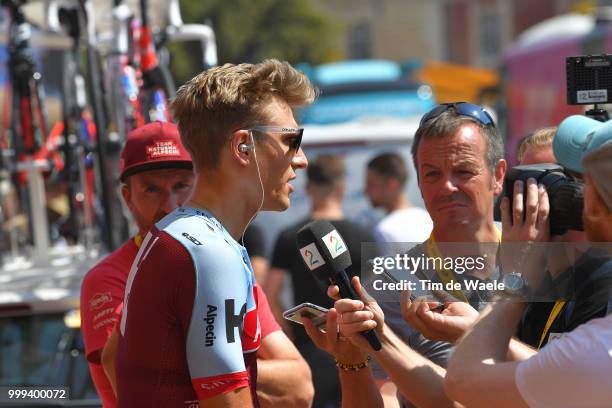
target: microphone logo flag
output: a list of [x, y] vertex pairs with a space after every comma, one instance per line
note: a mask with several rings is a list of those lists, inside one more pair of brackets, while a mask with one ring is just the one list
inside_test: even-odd
[[335, 229], [323, 237], [323, 241], [328, 249], [331, 255], [334, 259], [343, 253], [347, 251], [347, 248], [344, 242], [338, 232]]
[[312, 243], [300, 249], [300, 253], [305, 263], [311, 271], [312, 271], [325, 264], [324, 260], [317, 249], [315, 244]]

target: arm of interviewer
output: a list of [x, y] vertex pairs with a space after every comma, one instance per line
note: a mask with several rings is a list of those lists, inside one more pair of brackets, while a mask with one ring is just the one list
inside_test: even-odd
[[[479, 317], [479, 313], [468, 304], [459, 301], [445, 302], [444, 309], [440, 312], [435, 311], [435, 307], [440, 306], [439, 302], [421, 298], [410, 301], [410, 291], [403, 291], [401, 304], [402, 316], [407, 323], [431, 340], [440, 340], [455, 343], [468, 332]], [[511, 361], [515, 361], [527, 359], [536, 353], [535, 349], [515, 339], [511, 339], [506, 358]]]
[[524, 304], [515, 302], [501, 302], [487, 308], [482, 314], [481, 318], [474, 327], [458, 345], [450, 360], [445, 382], [445, 389], [450, 397], [471, 407], [489, 407], [492, 403], [497, 407], [523, 407], [527, 406], [519, 392], [515, 380], [515, 373], [518, 362], [505, 362], [508, 352], [508, 346], [517, 323], [524, 312]]
[[114, 394], [117, 395], [117, 386], [116, 377], [115, 358], [119, 339], [118, 335], [117, 326], [115, 326], [110, 337], [104, 347], [101, 354], [101, 362], [105, 373], [111, 385]]
[[[444, 382], [445, 370], [406, 345], [384, 322], [384, 315], [379, 305], [374, 301], [366, 298], [358, 278], [354, 276], [352, 283], [361, 300], [341, 299], [335, 302], [335, 309], [341, 314], [340, 325], [340, 332], [347, 337], [356, 346], [372, 354], [394, 382], [402, 395], [411, 402], [420, 407], [448, 407], [457, 406], [446, 395], [443, 388]], [[381, 350], [377, 352], [373, 351], [360, 332], [376, 327], [382, 346]], [[337, 287], [330, 287], [328, 294], [332, 297], [337, 296]]]
[[287, 406], [296, 407], [310, 407], [314, 394], [310, 368], [294, 345], [282, 331], [278, 330], [264, 337], [258, 353], [257, 393], [261, 407]]
[[400, 404], [397, 395], [398, 391], [396, 385], [391, 380], [387, 379], [381, 379], [375, 378], [375, 382], [381, 395], [383, 402], [385, 408], [400, 408]]
[[[338, 330], [338, 312], [333, 308], [328, 311], [325, 331], [316, 328], [309, 319], [304, 319], [304, 326], [307, 333], [316, 346], [334, 356], [335, 360], [348, 365], [358, 364], [367, 360], [368, 356], [345, 339], [340, 338]], [[355, 371], [338, 369], [342, 395], [342, 408], [383, 408], [383, 401], [372, 374], [370, 365]]]

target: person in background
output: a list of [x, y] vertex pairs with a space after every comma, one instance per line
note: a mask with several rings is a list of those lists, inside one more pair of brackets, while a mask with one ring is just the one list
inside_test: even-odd
[[517, 158], [520, 165], [526, 165], [544, 163], [557, 163], [552, 147], [553, 140], [557, 127], [545, 127], [537, 130], [523, 139], [518, 150], [518, 156]]
[[365, 193], [374, 208], [382, 207], [386, 213], [385, 217], [377, 223], [374, 229], [375, 236], [381, 244], [392, 243], [415, 243], [424, 241], [429, 236], [433, 225], [429, 214], [421, 208], [413, 206], [406, 197], [404, 193], [404, 188], [408, 180], [408, 171], [404, 160], [400, 155], [393, 153], [385, 153], [372, 158], [367, 165]]
[[131, 132], [121, 153], [120, 169], [121, 193], [138, 229], [137, 234], [93, 267], [86, 275], [82, 284], [80, 298], [81, 329], [83, 334], [86, 355], [94, 384], [105, 408], [115, 407], [117, 403], [114, 392], [102, 366], [102, 352], [113, 331], [114, 327], [120, 316], [128, 273], [142, 242], [143, 237], [152, 226], [186, 200], [191, 192], [194, 178], [192, 161], [190, 156], [181, 143], [175, 124], [159, 122], [154, 122]]
[[259, 285], [263, 286], [266, 280], [269, 267], [269, 263], [266, 256], [264, 235], [262, 229], [256, 223], [251, 223], [247, 228], [243, 236], [243, 244], [247, 251], [255, 274], [255, 278]]
[[[332, 307], [332, 300], [325, 295], [326, 288], [322, 288], [305, 266], [296, 248], [296, 236], [299, 229], [311, 220], [322, 219], [330, 221], [338, 230], [346, 242], [353, 262], [347, 273], [353, 276], [360, 276], [362, 243], [375, 242], [374, 238], [369, 232], [358, 225], [344, 218], [342, 206], [346, 170], [342, 159], [336, 156], [323, 155], [310, 162], [307, 171], [306, 191], [312, 202], [311, 211], [309, 217], [298, 222], [280, 233], [276, 241], [266, 287], [272, 308], [279, 317], [283, 308], [280, 297], [287, 275], [291, 278], [295, 305], [307, 302], [326, 307]], [[337, 372], [333, 361], [328, 354], [321, 351], [314, 346], [301, 326], [293, 323], [288, 328], [292, 334], [294, 342], [311, 367], [315, 389], [314, 408], [336, 407], [340, 399], [340, 390]]]

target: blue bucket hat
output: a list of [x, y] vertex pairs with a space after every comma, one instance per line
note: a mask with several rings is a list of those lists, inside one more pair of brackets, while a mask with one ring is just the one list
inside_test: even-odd
[[612, 120], [603, 123], [583, 116], [569, 116], [560, 124], [553, 140], [553, 151], [559, 163], [569, 169], [589, 175], [594, 185], [608, 208], [612, 210]]
[[586, 171], [582, 163], [584, 156], [597, 149], [603, 145], [612, 142], [612, 121], [602, 122], [580, 115], [575, 115], [567, 118], [561, 122], [553, 140], [553, 152], [558, 161], [565, 167], [571, 170], [584, 174]]

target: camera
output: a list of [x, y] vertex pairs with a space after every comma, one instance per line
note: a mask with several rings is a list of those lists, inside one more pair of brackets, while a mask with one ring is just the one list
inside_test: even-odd
[[[512, 217], [514, 182], [521, 179], [526, 187], [528, 178], [534, 178], [538, 184], [542, 184], [545, 188], [548, 195], [550, 208], [549, 219], [551, 235], [561, 235], [570, 230], [584, 231], [582, 218], [583, 202], [583, 183], [572, 175], [559, 164], [545, 164], [523, 165], [511, 168], [506, 175], [504, 183], [504, 195], [510, 199], [510, 213]], [[525, 209], [526, 193], [523, 196], [524, 204]]]

